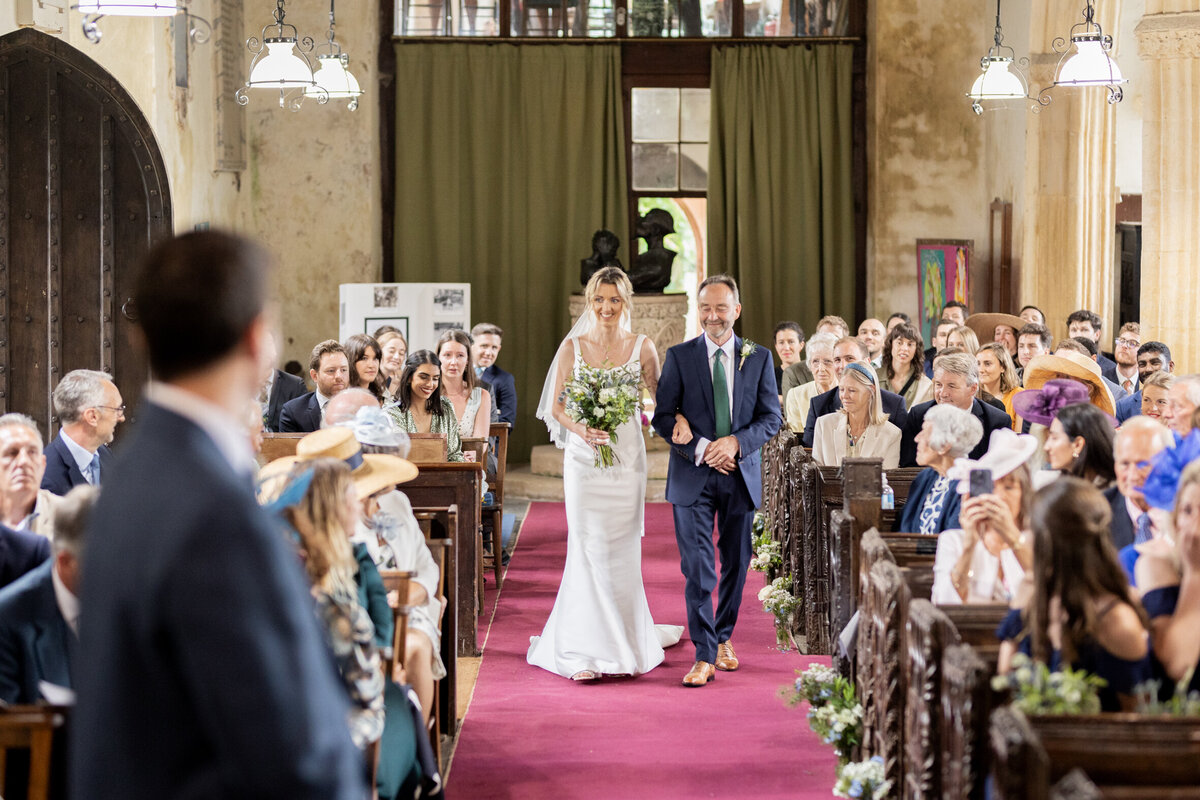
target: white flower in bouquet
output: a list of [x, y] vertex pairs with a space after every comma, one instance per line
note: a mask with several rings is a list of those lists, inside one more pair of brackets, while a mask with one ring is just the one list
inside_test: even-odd
[[879, 756], [874, 756], [867, 761], [847, 763], [840, 769], [833, 793], [836, 797], [851, 798], [858, 800], [882, 800], [887, 797], [893, 782], [888, 780], [883, 759]]
[[[596, 368], [583, 365], [578, 367], [564, 385], [562, 397], [566, 413], [573, 420], [594, 429], [605, 431], [616, 442], [618, 427], [633, 418], [637, 412], [641, 373], [637, 363], [613, 368]], [[608, 468], [617, 464], [617, 458], [610, 444], [595, 445], [595, 467]]]

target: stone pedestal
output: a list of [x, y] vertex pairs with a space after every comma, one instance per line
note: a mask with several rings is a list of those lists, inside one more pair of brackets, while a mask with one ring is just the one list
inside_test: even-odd
[[[682, 342], [686, 335], [685, 327], [688, 299], [686, 294], [657, 294], [635, 295], [633, 303], [632, 327], [635, 333], [644, 334], [653, 341], [661, 359], [665, 357], [665, 353], [668, 348]], [[571, 319], [576, 319], [584, 312], [584, 298], [582, 294], [572, 294], [569, 300]]]
[[1195, 371], [1200, 355], [1200, 321], [1193, 302], [1200, 290], [1200, 250], [1196, 242], [1196, 221], [1200, 212], [1200, 172], [1195, 155], [1200, 145], [1200, 133], [1196, 121], [1200, 106], [1195, 87], [1200, 84], [1200, 0], [1147, 0], [1145, 14], [1135, 30], [1149, 85], [1143, 90], [1143, 237], [1141, 259], [1141, 320], [1143, 341], [1151, 339], [1167, 342], [1180, 371]]

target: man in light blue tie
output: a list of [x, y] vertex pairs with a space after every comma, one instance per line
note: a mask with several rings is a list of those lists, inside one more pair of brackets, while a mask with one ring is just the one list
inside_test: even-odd
[[[732, 332], [741, 310], [737, 286], [732, 277], [720, 275], [707, 278], [700, 286], [698, 308], [704, 335], [668, 349], [656, 395], [656, 407], [652, 425], [665, 441], [673, 441], [665, 496], [672, 504], [685, 588], [689, 633], [696, 650], [696, 663], [682, 680], [685, 686], [702, 687], [715, 678], [715, 669], [731, 672], [740, 666], [731, 641], [751, 552], [751, 526], [755, 509], [761, 501], [761, 446], [780, 429], [781, 413], [769, 349], [746, 343]], [[687, 420], [693, 434], [684, 441], [673, 438], [677, 412]], [[714, 521], [717, 526], [721, 571], [718, 585], [713, 539]], [[715, 615], [712, 600], [713, 588], [719, 589]]]
[[1173, 445], [1173, 440], [1169, 430], [1154, 418], [1143, 416], [1135, 416], [1126, 421], [1117, 432], [1114, 441], [1114, 466], [1118, 484], [1103, 493], [1110, 504], [1112, 518], [1110, 534], [1114, 547], [1118, 549], [1121, 562], [1132, 580], [1134, 564], [1138, 554], [1134, 547], [1154, 538], [1156, 532], [1149, 512], [1150, 508], [1142, 492], [1150, 467], [1151, 460], [1161, 451]]
[[64, 495], [73, 487], [84, 483], [99, 486], [102, 469], [111, 455], [108, 445], [112, 442], [116, 426], [125, 419], [123, 400], [110, 375], [101, 371], [79, 369], [70, 372], [60, 381], [53, 394], [54, 409], [62, 425], [58, 436], [45, 448], [46, 468], [41, 487], [59, 495]]

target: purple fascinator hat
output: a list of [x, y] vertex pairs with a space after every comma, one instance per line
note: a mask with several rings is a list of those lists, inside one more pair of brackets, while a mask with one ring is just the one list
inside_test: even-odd
[[1068, 379], [1048, 379], [1040, 389], [1029, 389], [1016, 393], [1012, 398], [1013, 407], [1019, 416], [1033, 423], [1049, 426], [1062, 408], [1069, 405], [1089, 402], [1089, 391], [1087, 386], [1080, 382]]

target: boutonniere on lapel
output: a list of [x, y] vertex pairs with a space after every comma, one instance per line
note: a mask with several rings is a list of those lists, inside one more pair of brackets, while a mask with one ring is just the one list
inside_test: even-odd
[[758, 349], [758, 345], [754, 342], [750, 340], [744, 340], [740, 352], [740, 359], [738, 369], [740, 372], [747, 358], [753, 354]]

